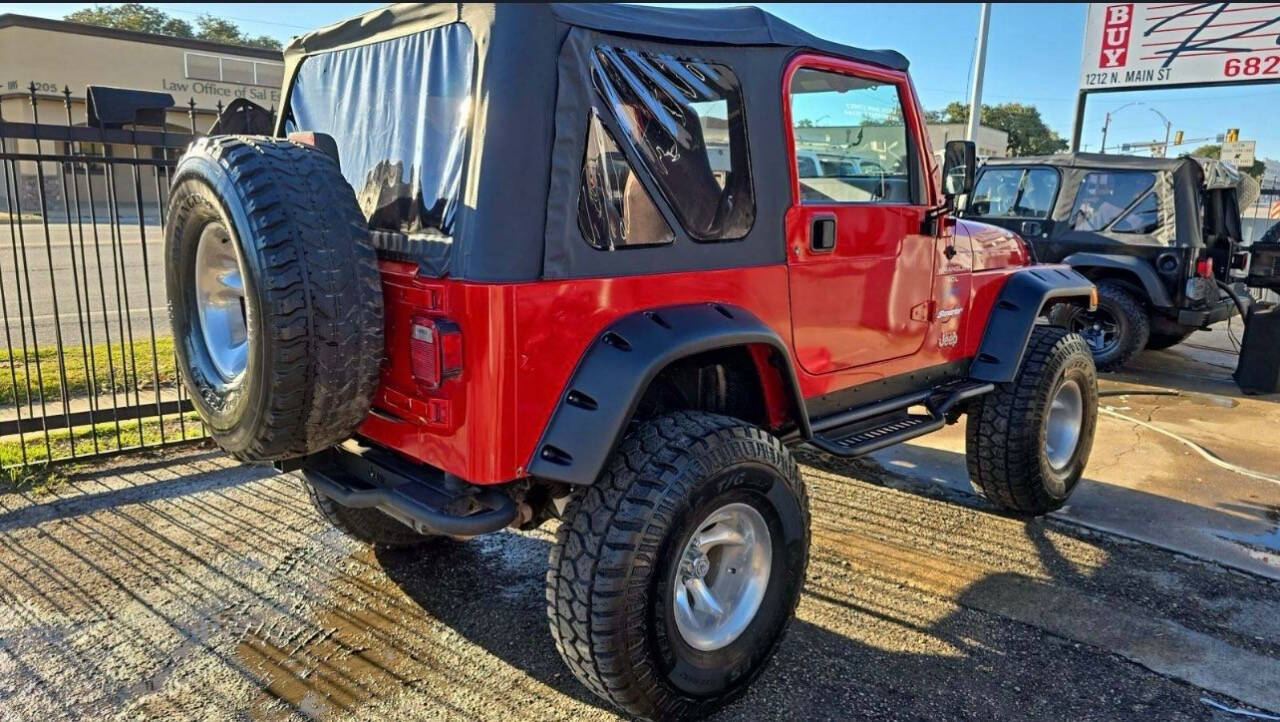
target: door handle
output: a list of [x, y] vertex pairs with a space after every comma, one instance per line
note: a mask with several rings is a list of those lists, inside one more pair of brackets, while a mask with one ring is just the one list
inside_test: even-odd
[[815, 252], [828, 252], [833, 250], [836, 244], [836, 220], [834, 216], [815, 216], [812, 221], [810, 241], [811, 250]]
[[1038, 236], [1042, 233], [1042, 226], [1040, 222], [1036, 221], [1024, 221], [1021, 228], [1023, 237]]

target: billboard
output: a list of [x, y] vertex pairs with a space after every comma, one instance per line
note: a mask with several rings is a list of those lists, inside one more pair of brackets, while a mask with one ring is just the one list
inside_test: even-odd
[[1198, 84], [1280, 80], [1280, 4], [1254, 3], [1092, 3], [1088, 5], [1080, 87], [1082, 91]]

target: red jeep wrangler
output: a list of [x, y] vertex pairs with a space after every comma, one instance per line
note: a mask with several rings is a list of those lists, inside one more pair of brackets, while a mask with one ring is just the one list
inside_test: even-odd
[[1097, 395], [1093, 362], [1082, 338], [1036, 321], [1054, 303], [1092, 304], [1092, 283], [1065, 266], [1031, 266], [1025, 245], [1011, 232], [952, 218], [950, 200], [973, 183], [973, 146], [953, 143], [935, 176], [925, 125], [902, 55], [825, 42], [754, 8], [701, 10], [582, 5], [391, 6], [296, 38], [286, 53], [284, 102], [274, 137], [211, 137], [193, 144], [174, 174], [166, 242], [171, 320], [186, 385], [218, 444], [239, 458], [299, 469], [320, 512], [345, 532], [372, 544], [406, 545], [559, 521], [546, 584], [551, 631], [570, 670], [592, 690], [635, 716], [661, 718], [701, 715], [740, 695], [774, 652], [801, 592], [809, 544], [808, 499], [789, 446], [805, 442], [836, 456], [854, 457], [935, 430], [968, 412], [968, 469], [973, 482], [993, 503], [1035, 515], [1062, 506], [1086, 465], [1094, 432]]

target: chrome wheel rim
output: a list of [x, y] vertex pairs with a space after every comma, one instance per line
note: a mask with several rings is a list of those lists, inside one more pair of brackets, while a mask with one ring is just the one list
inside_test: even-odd
[[221, 223], [210, 223], [203, 230], [198, 241], [195, 263], [195, 287], [200, 331], [212, 369], [223, 382], [233, 382], [244, 372], [247, 362], [249, 347], [242, 265], [237, 245]]
[[1050, 465], [1056, 471], [1061, 471], [1069, 464], [1080, 439], [1084, 415], [1083, 393], [1078, 382], [1074, 380], [1066, 380], [1059, 385], [1051, 400], [1046, 427], [1045, 453]]
[[702, 651], [713, 651], [729, 645], [743, 633], [750, 624], [764, 599], [771, 571], [772, 547], [769, 529], [762, 515], [752, 506], [742, 503], [731, 503], [714, 511], [698, 527], [686, 544], [680, 558], [673, 594], [675, 624], [683, 640], [693, 648]]

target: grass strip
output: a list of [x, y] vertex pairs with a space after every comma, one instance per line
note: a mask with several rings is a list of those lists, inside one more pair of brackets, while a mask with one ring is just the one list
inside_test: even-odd
[[177, 414], [160, 419], [156, 417], [120, 421], [119, 436], [114, 421], [49, 431], [49, 446], [47, 450], [43, 431], [0, 438], [0, 487], [10, 491], [37, 492], [52, 489], [64, 479], [64, 474], [74, 468], [58, 462], [70, 459], [73, 447], [77, 456], [154, 446], [161, 444], [161, 428], [166, 442], [205, 437], [205, 431], [196, 412], [186, 412], [180, 420]]
[[[87, 348], [80, 346], [64, 347], [63, 355], [67, 398], [94, 393], [99, 396], [120, 393], [153, 389], [157, 382], [162, 388], [175, 386], [177, 380], [172, 338], [155, 338], [155, 364], [150, 339], [142, 339], [129, 344], [99, 343]], [[0, 406], [11, 406], [15, 403], [39, 405], [42, 393], [45, 403], [62, 400], [63, 394], [56, 346], [43, 346], [37, 349], [0, 351]], [[130, 405], [121, 398], [119, 406]]]

